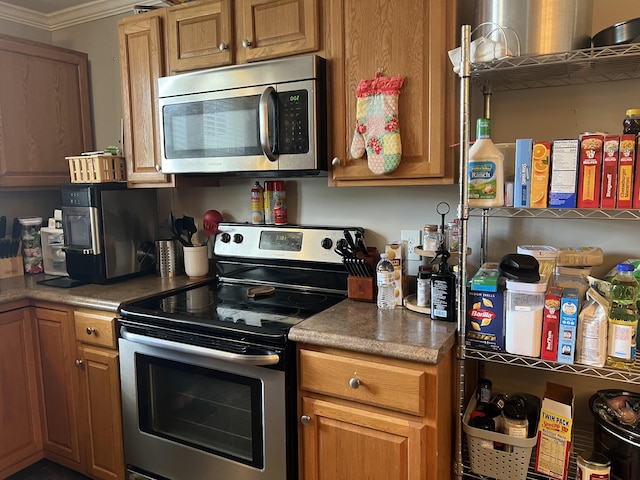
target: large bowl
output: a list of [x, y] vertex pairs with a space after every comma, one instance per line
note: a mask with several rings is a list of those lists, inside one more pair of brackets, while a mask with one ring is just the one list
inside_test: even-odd
[[599, 32], [593, 36], [592, 41], [594, 47], [599, 47], [640, 42], [640, 18], [636, 18], [634, 19], [618, 23]]

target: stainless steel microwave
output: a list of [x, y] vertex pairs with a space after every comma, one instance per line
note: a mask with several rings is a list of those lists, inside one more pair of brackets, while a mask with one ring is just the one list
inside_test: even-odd
[[326, 171], [326, 61], [317, 55], [305, 55], [249, 64], [203, 70], [160, 78], [158, 84], [162, 163], [162, 173], [283, 176], [288, 175], [317, 175]]

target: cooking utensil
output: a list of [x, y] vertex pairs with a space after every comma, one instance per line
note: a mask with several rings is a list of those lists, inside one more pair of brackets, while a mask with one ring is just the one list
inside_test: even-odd
[[275, 292], [275, 288], [271, 286], [255, 286], [247, 288], [247, 297], [252, 298], [271, 295]]
[[203, 225], [206, 236], [209, 237], [217, 234], [218, 228], [219, 223], [223, 221], [223, 216], [219, 211], [215, 210], [208, 210], [203, 217]]
[[593, 36], [592, 41], [594, 47], [599, 47], [640, 42], [640, 18], [633, 19], [618, 23], [604, 29]]
[[197, 232], [197, 228], [195, 224], [194, 218], [185, 215], [182, 220], [183, 220], [183, 228], [186, 235], [187, 242], [191, 245], [193, 245], [193, 240], [192, 242], [193, 235]]
[[19, 219], [16, 217], [14, 217], [12, 225], [12, 230], [11, 235], [12, 239], [19, 239], [21, 235], [21, 225]]
[[6, 216], [2, 215], [4, 216], [0, 216], [0, 238], [4, 238], [6, 235], [6, 229], [7, 221]]

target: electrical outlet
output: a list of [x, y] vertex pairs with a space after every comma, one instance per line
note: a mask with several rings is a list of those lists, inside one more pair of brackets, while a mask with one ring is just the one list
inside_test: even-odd
[[422, 243], [421, 238], [421, 230], [401, 230], [401, 240], [406, 241], [407, 243], [407, 260], [412, 261], [420, 261], [421, 257], [413, 252], [415, 247], [419, 247]]

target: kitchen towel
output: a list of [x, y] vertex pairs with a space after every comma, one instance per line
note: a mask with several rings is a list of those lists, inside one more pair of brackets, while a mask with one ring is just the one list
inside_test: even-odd
[[391, 173], [399, 166], [402, 152], [400, 134], [398, 114], [398, 97], [404, 80], [403, 76], [384, 77], [378, 72], [374, 79], [360, 81], [357, 87], [356, 125], [351, 147], [351, 155], [355, 158], [361, 158], [366, 150], [369, 169], [375, 174], [379, 175]]

